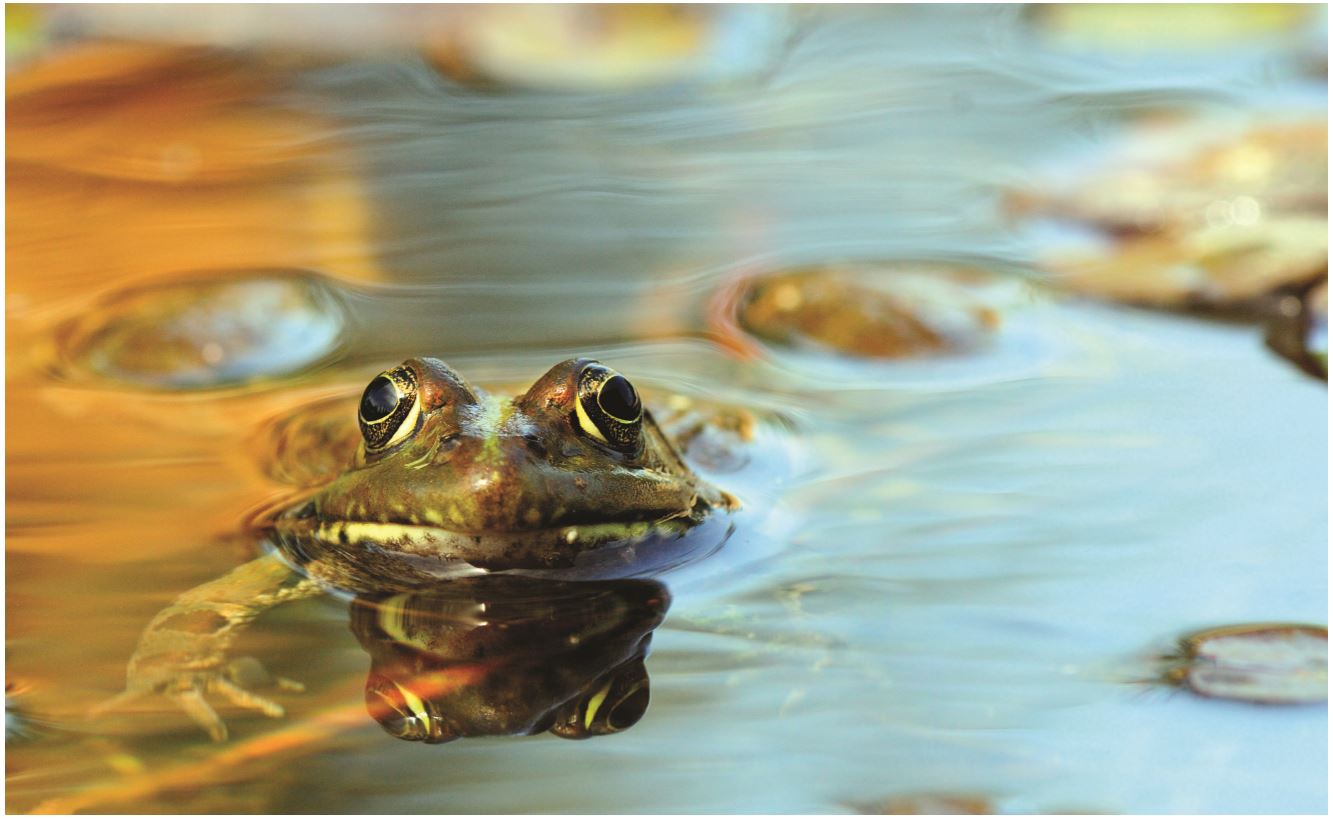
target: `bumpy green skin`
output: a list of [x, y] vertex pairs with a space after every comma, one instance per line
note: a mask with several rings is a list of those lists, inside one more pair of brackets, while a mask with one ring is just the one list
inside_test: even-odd
[[515, 398], [492, 397], [471, 386], [440, 360], [424, 358], [405, 361], [417, 379], [420, 411], [410, 436], [379, 452], [360, 445], [348, 469], [295, 506], [269, 519], [263, 534], [276, 551], [186, 594], [157, 616], [144, 633], [130, 665], [126, 693], [114, 701], [159, 692], [174, 699], [217, 740], [226, 738], [226, 728], [202, 697], [205, 692], [219, 692], [241, 705], [280, 717], [281, 707], [244, 689], [225, 653], [240, 630], [268, 607], [333, 588], [360, 594], [424, 588], [463, 575], [502, 571], [573, 580], [651, 575], [719, 547], [729, 535], [735, 499], [698, 478], [684, 463], [647, 411], [643, 412], [640, 449], [626, 454], [595, 440], [582, 429], [575, 414], [578, 378], [588, 361], [570, 360], [558, 364]]

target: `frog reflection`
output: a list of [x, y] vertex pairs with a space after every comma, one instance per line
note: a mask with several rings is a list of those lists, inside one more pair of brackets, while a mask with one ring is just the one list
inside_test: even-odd
[[653, 630], [661, 623], [671, 599], [665, 586], [653, 580], [559, 581], [509, 575], [487, 575], [464, 578], [429, 590], [358, 598], [352, 606], [351, 629], [372, 658], [366, 685], [366, 708], [388, 733], [402, 739], [438, 743], [469, 736], [528, 735], [548, 731], [564, 738], [580, 739], [623, 731], [638, 722], [649, 705], [649, 680], [644, 664]]

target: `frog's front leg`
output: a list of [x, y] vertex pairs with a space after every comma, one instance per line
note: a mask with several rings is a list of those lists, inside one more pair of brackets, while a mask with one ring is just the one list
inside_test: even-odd
[[[320, 593], [318, 583], [298, 574], [271, 554], [244, 564], [220, 578], [190, 590], [153, 618], [142, 634], [127, 671], [126, 692], [94, 710], [102, 713], [128, 700], [158, 692], [173, 700], [217, 742], [227, 739], [227, 727], [206, 700], [205, 693], [218, 693], [240, 706], [257, 709], [271, 717], [283, 716], [283, 707], [246, 689], [250, 685], [264, 682], [267, 675], [256, 662], [231, 661], [227, 653], [243, 628], [270, 607]], [[298, 691], [302, 686], [289, 680], [274, 678], [279, 687]]]

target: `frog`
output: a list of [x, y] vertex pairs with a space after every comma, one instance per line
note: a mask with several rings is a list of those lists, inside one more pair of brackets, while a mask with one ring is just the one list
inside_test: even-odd
[[291, 692], [302, 686], [228, 656], [239, 634], [262, 613], [278, 605], [323, 594], [350, 597], [416, 591], [477, 575], [508, 574], [560, 581], [591, 581], [653, 576], [717, 551], [733, 533], [740, 500], [694, 473], [628, 378], [589, 357], [561, 361], [517, 395], [491, 394], [471, 384], [440, 359], [419, 356], [378, 374], [364, 388], [356, 411], [360, 438], [345, 469], [257, 516], [247, 528], [255, 535], [261, 555], [218, 578], [185, 592], [147, 624], [128, 666], [125, 692], [95, 709], [100, 714], [147, 695], [167, 696], [218, 743], [229, 733], [206, 694], [276, 718], [286, 713], [277, 700], [250, 690], [266, 683]]

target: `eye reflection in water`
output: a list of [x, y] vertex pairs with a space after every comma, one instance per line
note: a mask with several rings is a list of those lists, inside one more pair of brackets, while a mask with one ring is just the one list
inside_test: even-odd
[[574, 740], [627, 730], [641, 719], [649, 705], [649, 679], [644, 665], [654, 629], [661, 623], [671, 600], [664, 584], [644, 579], [573, 582], [496, 574], [464, 578], [438, 588], [397, 594], [361, 596], [352, 605], [351, 629], [372, 660], [365, 688], [367, 711], [393, 737], [435, 744], [467, 736], [530, 735], [545, 731]]

